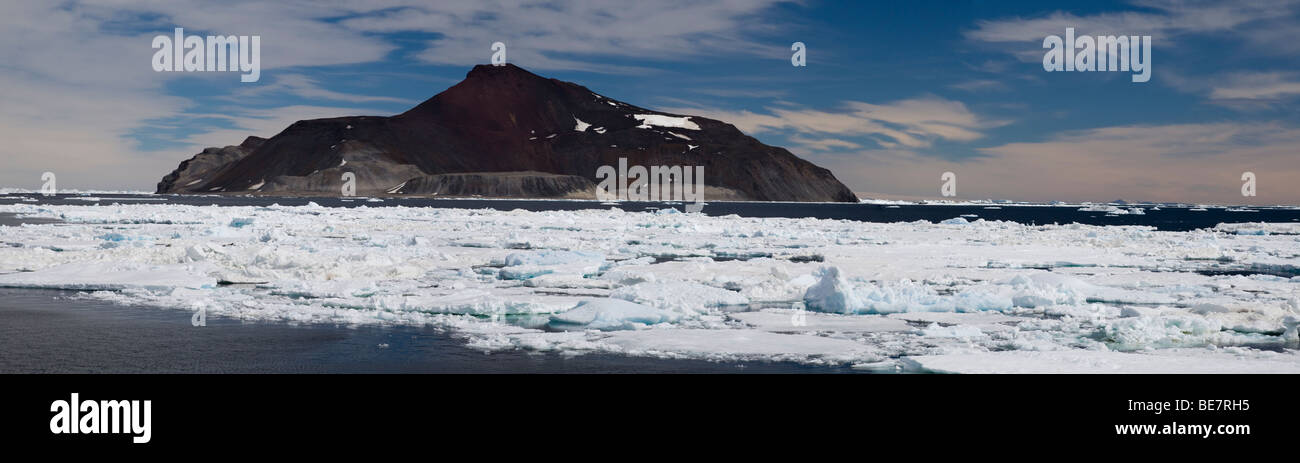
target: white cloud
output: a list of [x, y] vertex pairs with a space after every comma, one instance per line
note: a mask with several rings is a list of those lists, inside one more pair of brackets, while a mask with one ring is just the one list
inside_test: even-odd
[[317, 80], [303, 74], [291, 73], [280, 73], [275, 75], [271, 84], [252, 86], [241, 86], [225, 98], [234, 100], [279, 93], [285, 93], [308, 99], [340, 101], [354, 103], [416, 103], [410, 99], [393, 97], [361, 95], [332, 91], [322, 87]]
[[1134, 0], [1132, 10], [1083, 15], [1060, 11], [1034, 17], [1018, 17], [978, 21], [975, 27], [964, 32], [967, 39], [1002, 49], [1022, 62], [1040, 62], [1043, 58], [1042, 41], [1049, 35], [1063, 36], [1067, 28], [1074, 28], [1076, 35], [1112, 35], [1151, 36], [1155, 47], [1166, 52], [1178, 50], [1183, 39], [1189, 37], [1212, 37], [1226, 46], [1236, 46], [1239, 52], [1254, 55], [1294, 54], [1300, 51], [1295, 39], [1300, 39], [1300, 27], [1294, 19], [1300, 7], [1300, 0], [1264, 0], [1245, 2], [1220, 2], [1197, 0]]
[[[298, 66], [317, 66], [371, 61], [383, 58], [392, 45], [317, 19], [348, 12], [343, 3], [302, 5], [289, 2], [224, 2], [219, 7], [195, 1], [152, 2], [123, 0], [107, 1], [92, 0], [77, 2], [0, 2], [0, 42], [8, 44], [0, 79], [0, 134], [7, 141], [0, 149], [0, 185], [33, 187], [44, 170], [57, 173], [61, 188], [150, 189], [168, 170], [203, 147], [197, 144], [167, 151], [141, 151], [130, 134], [157, 121], [182, 120], [195, 105], [186, 98], [168, 95], [165, 85], [173, 79], [236, 78], [234, 74], [155, 73], [151, 66], [151, 37], [180, 25], [190, 32], [262, 36], [262, 70]], [[309, 97], [328, 98], [348, 102], [372, 102], [381, 100], [335, 94], [300, 82], [289, 89]], [[186, 140], [212, 142], [212, 146], [239, 143], [248, 133], [192, 133]], [[265, 120], [252, 113], [244, 127]]]
[[744, 1], [695, 0], [604, 2], [576, 0], [558, 0], [544, 3], [511, 1], [441, 2], [384, 11], [343, 21], [343, 25], [357, 31], [376, 32], [416, 31], [443, 34], [416, 56], [430, 64], [469, 65], [489, 62], [491, 54], [490, 45], [497, 41], [506, 43], [508, 60], [529, 68], [621, 73], [646, 71], [644, 69], [597, 61], [591, 57], [654, 57], [666, 61], [717, 53], [743, 53], [782, 56], [789, 54], [788, 47], [756, 42], [747, 33], [771, 29], [757, 17], [779, 1], [772, 0]]
[[[229, 0], [217, 5], [201, 0], [174, 0], [163, 2], [144, 0], [91, 0], [73, 4], [70, 12], [102, 25], [127, 17], [156, 14], [160, 19], [150, 23], [159, 28], [158, 33], [170, 33], [173, 27], [184, 27], [188, 33], [235, 35], [257, 35], [261, 37], [261, 62], [263, 70], [301, 66], [320, 66], [374, 62], [382, 59], [397, 47], [380, 38], [373, 37], [325, 20], [359, 13], [381, 6], [368, 3], [361, 7], [357, 2], [327, 1], [318, 2], [286, 1], [273, 2]], [[153, 51], [146, 45], [143, 50], [151, 55]], [[59, 4], [51, 4], [50, 8], [60, 8]]]
[[[842, 136], [867, 136], [886, 148], [902, 147], [913, 148], [929, 147], [935, 140], [972, 141], [983, 137], [983, 130], [1007, 124], [1003, 121], [988, 120], [973, 113], [961, 102], [935, 97], [924, 97], [883, 104], [849, 101], [842, 103], [840, 111], [787, 108], [767, 108], [768, 113], [757, 113], [749, 111], [724, 111], [695, 108], [677, 108], [669, 111], [686, 114], [693, 114], [729, 122], [749, 135], [777, 130], [790, 130], [799, 134], [837, 135]], [[817, 144], [824, 147], [834, 146], [824, 141]]]
[[386, 116], [391, 114], [383, 110], [348, 107], [316, 106], [310, 105], [288, 106], [245, 111], [238, 116], [228, 117], [234, 127], [191, 135], [182, 141], [190, 144], [191, 150], [201, 147], [222, 146], [238, 144], [250, 135], [268, 138], [277, 134], [295, 122], [301, 120], [349, 116], [374, 115]]
[[1208, 103], [1244, 111], [1290, 107], [1300, 94], [1300, 71], [1235, 71], [1206, 76], [1190, 76], [1184, 73], [1172, 70], [1164, 73], [1164, 81], [1179, 91], [1200, 95], [1206, 98]]
[[[966, 37], [974, 41], [997, 43], [1031, 43], [1038, 47], [1047, 35], [1062, 35], [1067, 27], [1074, 27], [1078, 35], [1152, 35], [1163, 47], [1175, 43], [1173, 39], [1182, 34], [1199, 34], [1236, 31], [1240, 26], [1256, 21], [1270, 19], [1290, 13], [1296, 1], [1292, 0], [1223, 3], [1219, 2], [1169, 0], [1148, 0], [1133, 3], [1144, 10], [1080, 15], [1058, 11], [1044, 16], [1032, 18], [1017, 18], [979, 21], [976, 28], [966, 32]], [[1042, 51], [1035, 51], [1040, 59]]]
[[[1270, 107], [1281, 99], [1296, 94], [1296, 79], [1289, 73], [1297, 70], [1292, 56], [1300, 53], [1300, 0], [1263, 0], [1244, 2], [1219, 2], [1196, 0], [1135, 0], [1130, 10], [1083, 15], [1060, 11], [1034, 17], [1018, 17], [978, 21], [974, 28], [965, 32], [966, 39], [1002, 50], [1024, 62], [1040, 62], [1043, 58], [1042, 40], [1049, 35], [1062, 36], [1067, 28], [1074, 28], [1076, 35], [1150, 35], [1157, 54], [1169, 53], [1154, 61], [1161, 62], [1160, 81], [1180, 90], [1205, 95], [1211, 103], [1245, 110]], [[1202, 52], [1207, 40], [1228, 51], [1236, 59], [1254, 58], [1253, 72], [1223, 72], [1212, 66], [1206, 68]], [[1198, 47], [1183, 47], [1184, 42], [1196, 42]]]
[[0, 147], [0, 159], [4, 159], [0, 174], [0, 182], [6, 185], [26, 187], [37, 184], [41, 172], [54, 171], [64, 186], [111, 187], [122, 185], [120, 181], [135, 176], [143, 160], [121, 136], [137, 126], [141, 121], [176, 112], [187, 104], [184, 99], [169, 97], [141, 98], [138, 93], [128, 91], [108, 92], [0, 74], [0, 102], [0, 139], [6, 140]]
[[795, 145], [809, 150], [822, 151], [832, 150], [836, 148], [851, 149], [861, 148], [860, 144], [834, 138], [807, 138], [796, 135], [789, 137], [789, 141]]
[[1272, 72], [1262, 72], [1258, 73], [1237, 73], [1229, 75], [1225, 82], [1215, 86], [1210, 92], [1210, 98], [1217, 100], [1277, 100], [1296, 95], [1300, 95], [1300, 76], [1294, 73]]

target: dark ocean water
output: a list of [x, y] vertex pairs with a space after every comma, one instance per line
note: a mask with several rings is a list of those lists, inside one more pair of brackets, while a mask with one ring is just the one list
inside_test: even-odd
[[188, 311], [124, 306], [82, 298], [69, 291], [0, 289], [0, 374], [11, 373], [808, 373], [855, 373], [851, 368], [814, 367], [788, 363], [751, 362], [745, 363], [643, 358], [598, 354], [567, 357], [556, 354], [533, 354], [515, 351], [487, 353], [465, 347], [463, 342], [450, 334], [427, 327], [385, 326], [296, 325], [207, 317], [206, 326], [194, 327]]
[[[929, 205], [908, 204], [896, 205], [841, 203], [778, 203], [709, 201], [702, 212], [712, 216], [737, 215], [745, 217], [770, 217], [838, 219], [872, 222], [906, 222], [920, 220], [935, 222], [964, 216], [968, 220], [1000, 220], [1035, 225], [1076, 223], [1094, 225], [1144, 225], [1167, 231], [1185, 231], [1213, 227], [1220, 223], [1257, 222], [1300, 222], [1300, 207], [1251, 207], [1243, 211], [1231, 207], [1213, 206], [1198, 210], [1196, 205], [1148, 204], [1118, 205], [1121, 209], [1142, 208], [1143, 214], [1110, 215], [1105, 212], [1081, 211], [1080, 205], [1060, 206], [1013, 204]], [[521, 209], [533, 211], [603, 209], [615, 207], [628, 211], [642, 211], [671, 207], [684, 211], [681, 203], [643, 202], [603, 203], [598, 201], [552, 200], [464, 199], [384, 198], [382, 202], [368, 202], [365, 198], [236, 196], [125, 195], [118, 194], [41, 196], [9, 194], [0, 196], [0, 204], [24, 203], [20, 198], [35, 199], [27, 204], [76, 205], [101, 204], [172, 204], [234, 206], [305, 205], [311, 202], [327, 207], [423, 207], [510, 210]], [[86, 201], [96, 197], [99, 201]]]

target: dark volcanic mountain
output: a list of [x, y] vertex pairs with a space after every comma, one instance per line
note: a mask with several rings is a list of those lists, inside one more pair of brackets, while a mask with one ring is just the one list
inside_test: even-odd
[[626, 158], [629, 165], [656, 166], [704, 166], [705, 199], [731, 199], [785, 201], [856, 201], [856, 197], [827, 170], [801, 159], [782, 148], [767, 146], [727, 123], [695, 116], [678, 116], [649, 110], [604, 97], [576, 84], [541, 77], [513, 65], [497, 66], [475, 66], [463, 81], [406, 112], [392, 117], [359, 116], [299, 121], [268, 140], [250, 136], [242, 145], [208, 149], [182, 164], [158, 184], [158, 193], [340, 194], [343, 172], [355, 173], [357, 194], [424, 194], [529, 197], [593, 197], [600, 165], [618, 166], [619, 158]]

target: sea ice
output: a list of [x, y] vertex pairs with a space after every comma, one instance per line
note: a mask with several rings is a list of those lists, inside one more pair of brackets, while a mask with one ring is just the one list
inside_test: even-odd
[[982, 220], [894, 223], [725, 216], [617, 209], [543, 212], [391, 207], [332, 208], [319, 206], [214, 207], [127, 200], [73, 205], [42, 205], [19, 201], [0, 203], [0, 212], [59, 222], [0, 227], [0, 287], [75, 289], [84, 297], [137, 306], [188, 310], [200, 303], [212, 317], [308, 323], [433, 325], [453, 332], [474, 349], [575, 353], [597, 352], [696, 359], [790, 361], [889, 370], [961, 372], [1297, 372], [1300, 329], [1300, 242], [1295, 224], [1223, 224], [1208, 230], [1165, 232], [1138, 226], [1032, 225]]
[[1300, 373], [1300, 358], [1293, 353], [1271, 356], [1241, 355], [1225, 352], [1198, 350], [1179, 350], [1167, 353], [1125, 353], [1101, 351], [1073, 350], [1040, 352], [988, 352], [909, 357], [903, 359], [904, 370], [950, 373], [1011, 373], [1034, 374], [1053, 373], [1076, 374], [1129, 373], [1280, 373], [1293, 374]]

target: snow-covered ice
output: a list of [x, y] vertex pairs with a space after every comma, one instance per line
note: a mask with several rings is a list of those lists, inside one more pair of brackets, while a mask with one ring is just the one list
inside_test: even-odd
[[2, 204], [0, 212], [62, 222], [0, 227], [0, 287], [77, 289], [82, 296], [144, 307], [190, 310], [198, 303], [212, 316], [308, 323], [433, 325], [452, 331], [473, 348], [578, 354], [596, 352], [671, 358], [787, 361], [905, 371], [967, 372], [1300, 372], [1300, 237], [1294, 224], [1225, 224], [1210, 230], [1166, 233], [1139, 226], [1030, 225], [974, 219], [883, 224], [836, 220], [767, 218], [595, 210], [538, 212], [396, 207], [217, 207], [142, 203], [110, 204], [101, 201], [72, 206]]
[[911, 357], [903, 360], [903, 369], [951, 373], [1067, 373], [1080, 374], [1131, 373], [1258, 373], [1262, 372], [1300, 374], [1300, 358], [1293, 352], [1282, 353], [1264, 352], [1220, 352], [1198, 349], [1193, 351], [1175, 350], [1140, 353], [1123, 353], [1081, 350], [1034, 352], [993, 352]]
[[552, 316], [548, 325], [553, 328], [562, 329], [628, 330], [672, 321], [678, 317], [674, 313], [619, 299], [601, 298], [581, 302], [574, 308]]

